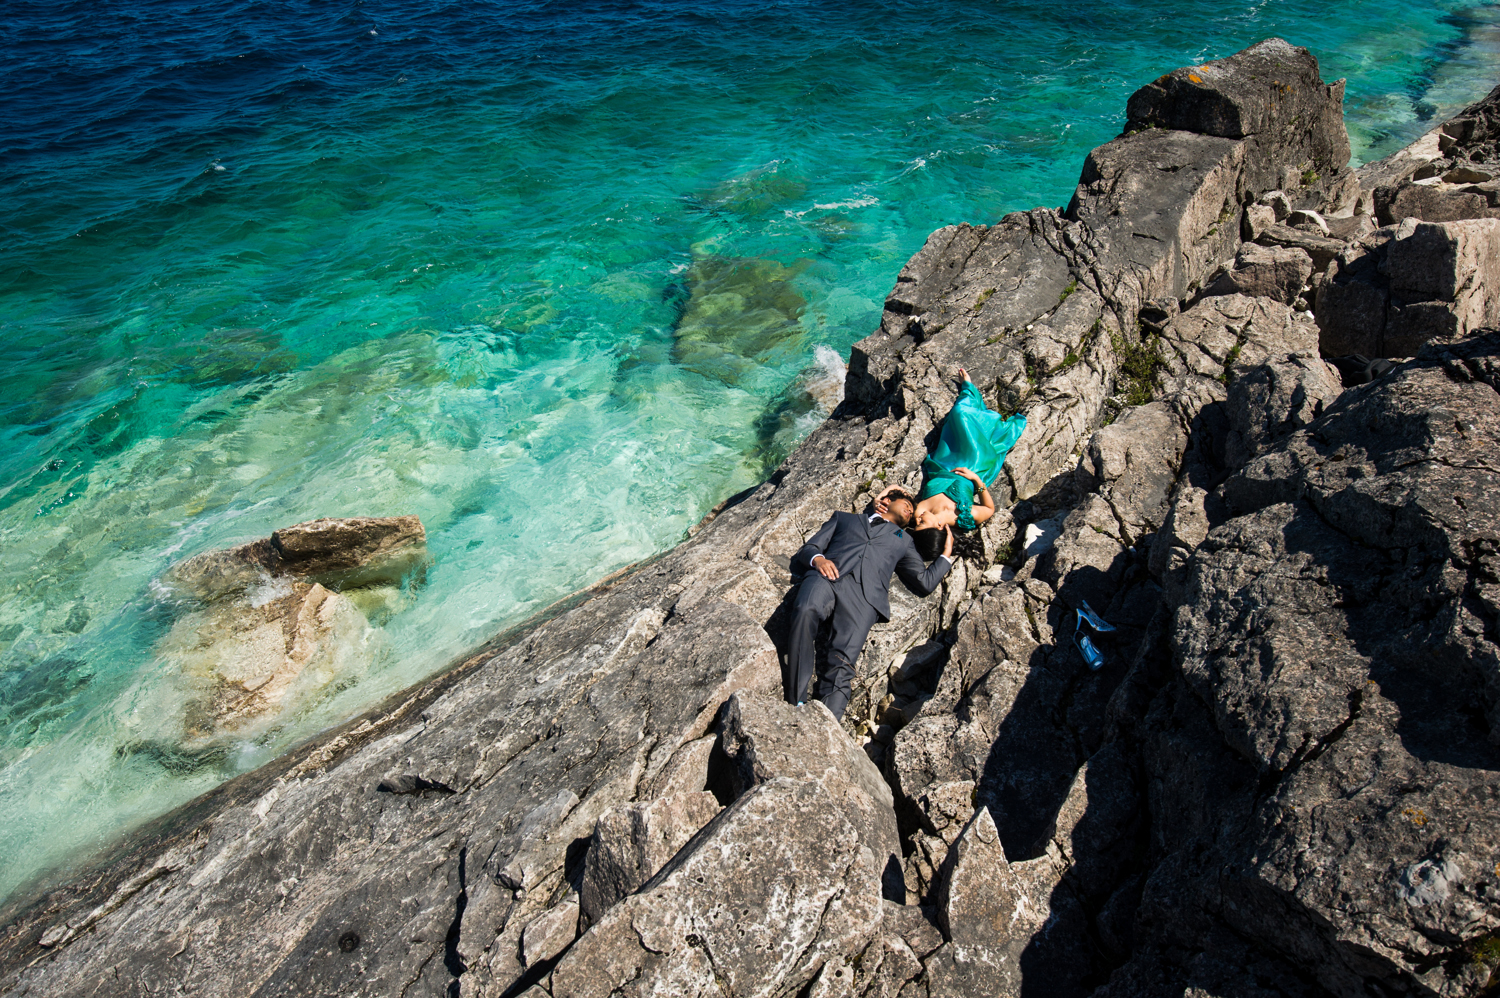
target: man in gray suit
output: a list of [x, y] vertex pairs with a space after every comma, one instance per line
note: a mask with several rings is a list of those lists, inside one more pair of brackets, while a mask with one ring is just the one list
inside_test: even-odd
[[839, 719], [850, 700], [855, 661], [874, 622], [889, 620], [888, 588], [894, 571], [906, 587], [918, 596], [926, 596], [936, 588], [951, 567], [952, 533], [948, 530], [942, 554], [926, 567], [906, 529], [916, 513], [911, 497], [894, 492], [867, 515], [837, 511], [792, 558], [792, 567], [808, 573], [802, 581], [793, 608], [787, 662], [783, 675], [787, 701], [801, 704], [815, 669], [815, 638], [821, 622], [834, 617], [828, 658], [829, 674], [820, 677], [814, 694]]

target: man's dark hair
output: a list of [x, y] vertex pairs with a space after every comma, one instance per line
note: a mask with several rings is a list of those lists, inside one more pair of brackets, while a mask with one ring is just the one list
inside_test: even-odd
[[945, 530], [941, 528], [928, 528], [912, 531], [911, 536], [918, 552], [924, 561], [931, 562], [942, 553], [945, 543]]
[[915, 513], [916, 502], [908, 494], [897, 492], [893, 492], [887, 499], [887, 507], [899, 501], [907, 503]]

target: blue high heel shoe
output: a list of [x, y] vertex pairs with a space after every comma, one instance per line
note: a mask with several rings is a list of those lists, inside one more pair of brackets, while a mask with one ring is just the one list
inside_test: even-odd
[[1105, 663], [1104, 655], [1093, 643], [1088, 635], [1079, 633], [1075, 630], [1074, 642], [1091, 671], [1099, 671]]
[[1105, 621], [1095, 613], [1086, 601], [1080, 601], [1080, 607], [1077, 612], [1079, 624], [1086, 623], [1098, 633], [1108, 633], [1116, 630], [1115, 626]]

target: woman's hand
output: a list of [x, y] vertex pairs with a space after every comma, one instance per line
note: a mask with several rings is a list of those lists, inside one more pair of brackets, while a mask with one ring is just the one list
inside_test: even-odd
[[977, 524], [982, 524], [988, 521], [995, 511], [995, 506], [986, 484], [971, 470], [967, 468], [955, 468], [953, 473], [961, 475], [974, 483], [975, 491], [971, 514]]
[[942, 555], [951, 559], [954, 541], [954, 533], [951, 527], [945, 527], [945, 541]]

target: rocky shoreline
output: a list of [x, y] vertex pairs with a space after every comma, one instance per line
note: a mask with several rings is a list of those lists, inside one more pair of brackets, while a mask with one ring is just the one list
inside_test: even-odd
[[[28, 995], [199, 993], [219, 995], [1085, 995], [1108, 996], [1479, 995], [1500, 989], [1500, 468], [1500, 193], [1500, 91], [1389, 160], [1351, 171], [1340, 84], [1324, 84], [1309, 53], [1272, 39], [1231, 58], [1165, 75], [1130, 99], [1125, 135], [1089, 154], [1071, 204], [938, 231], [900, 273], [878, 330], [853, 349], [843, 402], [764, 485], [725, 504], [684, 544], [325, 738], [160, 820], [100, 870], [11, 913], [0, 944], [0, 993]], [[893, 620], [872, 632], [842, 729], [819, 704], [799, 711], [778, 701], [790, 555], [833, 509], [861, 509], [883, 482], [917, 483], [921, 458], [954, 396], [961, 363], [995, 408], [1026, 413], [1029, 426], [994, 491], [1003, 513], [972, 537], [940, 592], [920, 601], [893, 587]], [[1083, 600], [1117, 625], [1092, 673], [1069, 642]], [[1406, 358], [1367, 384], [1324, 360], [1349, 353]]]

